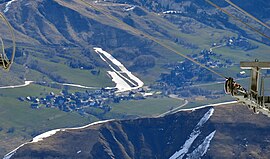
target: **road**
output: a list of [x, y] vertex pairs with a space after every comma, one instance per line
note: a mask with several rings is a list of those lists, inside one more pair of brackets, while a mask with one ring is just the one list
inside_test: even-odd
[[173, 109], [159, 115], [156, 117], [161, 117], [166, 115], [169, 114], [173, 114], [171, 113], [176, 112], [183, 107], [188, 104], [188, 100], [181, 98], [174, 94], [169, 95], [170, 98], [178, 99], [183, 101], [185, 102], [181, 105]]
[[[31, 84], [36, 83], [46, 83], [48, 82], [44, 82], [30, 81], [25, 81], [25, 83], [23, 84], [18, 85], [6, 86], [1, 86], [0, 89], [11, 89], [25, 87]], [[50, 82], [50, 83], [55, 84], [63, 85], [64, 86], [68, 86], [80, 88], [91, 89], [98, 89], [98, 87], [93, 87], [85, 86], [77, 84], [63, 83]]]
[[20, 85], [4, 86], [1, 86], [0, 89], [5, 89], [16, 88], [25, 87], [29, 85], [35, 81], [25, 81], [25, 83]]

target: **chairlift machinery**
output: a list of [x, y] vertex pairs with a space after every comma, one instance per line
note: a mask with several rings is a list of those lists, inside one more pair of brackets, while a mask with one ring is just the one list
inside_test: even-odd
[[[261, 73], [261, 70], [266, 69], [270, 70], [270, 62], [259, 62], [257, 59], [253, 62], [240, 62], [241, 69], [246, 69], [251, 70], [250, 86], [248, 91], [239, 84], [235, 82], [233, 78], [230, 77], [226, 79], [225, 85], [224, 89], [226, 94], [231, 94], [235, 98], [241, 103], [248, 106], [248, 108], [252, 110], [255, 114], [262, 113], [270, 117], [270, 98], [269, 94], [266, 94], [267, 90], [269, 92], [270, 84], [266, 85], [267, 79], [270, 79], [270, 76], [266, 76]], [[270, 37], [262, 32], [258, 29], [243, 21], [242, 19], [235, 16], [217, 5], [210, 0], [205, 0], [205, 1], [229, 16], [240, 22], [253, 31], [270, 40]], [[261, 25], [270, 30], [270, 27], [241, 8], [229, 0], [224, 0], [228, 3], [234, 8], [257, 22]]]
[[270, 91], [269, 89], [269, 85], [265, 85], [268, 78], [270, 80], [270, 76], [264, 75], [260, 71], [264, 69], [269, 69], [270, 71], [270, 62], [260, 62], [257, 60], [253, 61], [255, 62], [240, 62], [240, 65], [241, 69], [246, 69], [251, 70], [250, 86], [248, 91], [230, 77], [226, 80], [224, 88], [226, 94], [231, 94], [231, 96], [235, 98], [241, 103], [245, 105], [250, 109], [256, 114], [261, 113], [266, 115], [270, 117], [270, 95], [265, 92]]

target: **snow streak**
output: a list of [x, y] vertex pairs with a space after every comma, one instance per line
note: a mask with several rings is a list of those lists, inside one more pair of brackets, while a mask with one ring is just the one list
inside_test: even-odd
[[1, 86], [0, 89], [4, 89], [17, 88], [24, 87], [29, 85], [35, 81], [25, 81], [25, 84], [20, 85], [8, 86]]
[[183, 12], [181, 11], [168, 10], [168, 11], [161, 12], [164, 14], [181, 14]]
[[7, 2], [6, 6], [4, 7], [6, 7], [4, 11], [4, 13], [8, 12], [9, 8], [10, 10], [10, 5], [17, 0], [12, 0], [8, 2]]
[[[144, 84], [139, 78], [135, 76], [128, 70], [126, 68], [123, 64], [112, 56], [112, 55], [105, 51], [100, 48], [95, 47], [94, 49], [97, 54], [99, 54], [100, 58], [109, 65], [109, 66], [112, 70], [113, 71], [108, 71], [108, 74], [112, 77], [112, 81], [116, 83], [116, 87], [114, 87], [118, 89], [117, 93], [118, 92], [123, 92], [132, 90], [137, 89], [143, 86]], [[116, 66], [112, 66], [109, 62], [109, 61], [114, 65]], [[116, 71], [119, 70], [121, 71]], [[110, 60], [108, 61], [106, 60]]]
[[187, 159], [197, 159], [203, 156], [204, 156], [208, 149], [210, 145], [210, 143], [215, 134], [216, 131], [214, 131], [208, 135], [205, 139], [202, 144], [197, 147], [194, 151], [189, 154], [186, 155], [188, 156]]
[[131, 11], [135, 9], [136, 7], [137, 6], [132, 6], [124, 10], [127, 11]]
[[184, 144], [179, 151], [175, 152], [169, 159], [181, 159], [187, 154], [189, 149], [193, 143], [200, 134], [201, 133], [200, 129], [209, 119], [213, 114], [214, 110], [212, 107], [208, 112], [204, 114], [204, 115], [197, 124], [193, 130], [189, 137], [185, 142]]
[[49, 137], [55, 134], [60, 131], [73, 130], [78, 130], [86, 128], [90, 126], [91, 126], [104, 123], [111, 121], [113, 121], [113, 119], [111, 120], [107, 120], [94, 122], [87, 125], [81, 127], [69, 128], [64, 128], [52, 130], [39, 135], [33, 138], [34, 139], [30, 142], [27, 142], [21, 145], [12, 151], [5, 155], [3, 159], [9, 159], [15, 154], [17, 150], [27, 144], [29, 144], [41, 141], [44, 139]]

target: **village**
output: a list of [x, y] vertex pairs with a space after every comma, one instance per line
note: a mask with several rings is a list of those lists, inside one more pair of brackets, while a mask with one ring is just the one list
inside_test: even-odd
[[[218, 80], [216, 76], [215, 76], [210, 72], [203, 68], [197, 65], [190, 62], [190, 61], [186, 59], [176, 63], [169, 63], [163, 66], [166, 69], [171, 72], [161, 73], [158, 85], [163, 85], [167, 89], [171, 90], [171, 88], [180, 87], [191, 85], [195, 83], [214, 82]], [[222, 56], [222, 54], [216, 54], [215, 50], [222, 47], [237, 48], [246, 51], [258, 48], [258, 46], [251, 43], [246, 39], [242, 37], [224, 37], [219, 41], [211, 44], [211, 48], [207, 49], [204, 49], [197, 53], [188, 56], [193, 59], [209, 68], [224, 68], [231, 67], [237, 64], [231, 59]], [[236, 77], [241, 78], [247, 77], [244, 72], [240, 72]], [[247, 52], [246, 56], [250, 56]]]
[[152, 96], [154, 93], [146, 93], [145, 89], [149, 91], [149, 89], [145, 87], [134, 90], [118, 93], [116, 93], [117, 89], [107, 89], [103, 88], [96, 90], [88, 90], [81, 92], [69, 93], [68, 90], [63, 90], [58, 94], [52, 92], [48, 93], [45, 97], [34, 97], [30, 96], [24, 97], [19, 97], [18, 100], [25, 102], [29, 102], [32, 109], [38, 109], [43, 107], [50, 108], [56, 108], [62, 111], [67, 112], [76, 111], [81, 115], [85, 115], [89, 114], [86, 108], [96, 108], [101, 109], [104, 113], [108, 112], [113, 108], [109, 105], [112, 103], [118, 103], [124, 100], [143, 100], [147, 97]]
[[[190, 97], [196, 95], [201, 95], [210, 98], [217, 98], [224, 92], [211, 92], [196, 88], [191, 88], [183, 90], [178, 88], [183, 88], [187, 86], [191, 86], [197, 83], [214, 82], [219, 80], [209, 72], [199, 66], [189, 62], [188, 60], [183, 60], [185, 61], [165, 65], [164, 67], [170, 70], [170, 73], [162, 73], [159, 80], [154, 84], [149, 87], [141, 87], [144, 83], [135, 77], [140, 86], [136, 87], [135, 89], [130, 87], [131, 86], [120, 88], [111, 88], [109, 89], [103, 88], [95, 90], [88, 90], [81, 92], [70, 93], [67, 89], [62, 90], [59, 94], [53, 92], [47, 93], [49, 94], [42, 98], [27, 96], [29, 97], [19, 97], [19, 101], [25, 101], [29, 102], [32, 109], [38, 109], [42, 107], [51, 108], [56, 108], [62, 111], [67, 112], [75, 111], [82, 115], [91, 114], [91, 111], [86, 111], [90, 108], [97, 108], [103, 111], [103, 113], [109, 112], [112, 108], [111, 103], [118, 103], [124, 100], [143, 100], [156, 93], [151, 92], [150, 88], [156, 92], [161, 92], [160, 96], [166, 96], [169, 94], [177, 94], [183, 97]], [[220, 54], [216, 54], [213, 50], [223, 46], [232, 47], [239, 47], [246, 50], [258, 48], [256, 46], [252, 46], [248, 41], [242, 38], [229, 37], [224, 39], [217, 43], [213, 43], [212, 48], [201, 50], [198, 54], [188, 55], [192, 58], [210, 68], [224, 68], [233, 66], [235, 64], [232, 60], [224, 58]], [[108, 56], [106, 52], [99, 48], [95, 48], [97, 52]], [[130, 76], [134, 79], [134, 75], [127, 73]], [[114, 59], [111, 55], [109, 59], [110, 60]], [[123, 84], [115, 84], [120, 86]], [[114, 79], [114, 74], [111, 75]], [[241, 78], [243, 75], [239, 75]], [[119, 66], [118, 66], [120, 68], [124, 68]]]

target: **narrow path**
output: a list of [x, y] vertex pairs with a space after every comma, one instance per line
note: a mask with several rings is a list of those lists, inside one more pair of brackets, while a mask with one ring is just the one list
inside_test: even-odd
[[169, 95], [170, 98], [178, 99], [183, 101], [185, 102], [181, 105], [173, 109], [159, 115], [156, 117], [161, 117], [167, 115], [168, 114], [172, 114], [172, 113], [177, 111], [189, 103], [188, 100], [181, 98], [174, 94]]
[[[36, 83], [46, 83], [48, 82], [44, 82], [30, 81], [25, 81], [25, 83], [23, 84], [18, 85], [6, 86], [1, 86], [0, 89], [11, 89], [25, 87], [31, 84]], [[51, 82], [49, 83], [62, 85], [64, 86], [68, 86], [80, 88], [91, 89], [97, 89], [100, 87], [91, 87], [77, 84], [67, 83], [63, 83]]]
[[4, 86], [1, 86], [0, 89], [5, 89], [16, 88], [25, 87], [29, 85], [35, 81], [25, 81], [25, 83], [20, 85]]
[[176, 113], [180, 111], [193, 111], [195, 110], [204, 108], [209, 107], [213, 107], [222, 105], [226, 105], [235, 104], [239, 102], [237, 101], [233, 101], [218, 103], [210, 104], [201, 106], [193, 107], [195, 108], [181, 109], [181, 108], [187, 104], [188, 104], [188, 100], [186, 104], [186, 102], [180, 106], [174, 109], [161, 114], [155, 117], [161, 117], [171, 114]]

